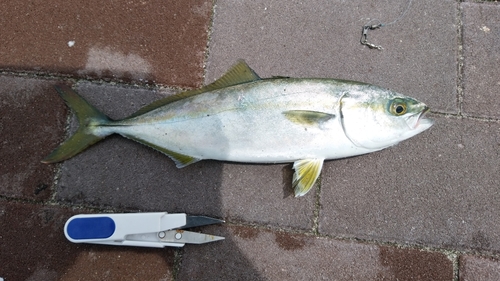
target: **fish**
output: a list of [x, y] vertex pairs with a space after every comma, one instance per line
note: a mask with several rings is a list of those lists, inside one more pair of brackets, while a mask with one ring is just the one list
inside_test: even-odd
[[361, 82], [324, 78], [301, 78], [279, 77], [261, 78], [243, 60], [239, 61], [216, 81], [201, 88], [185, 91], [156, 101], [140, 109], [128, 117], [120, 120], [112, 120], [89, 103], [68, 85], [56, 85], [55, 89], [75, 114], [79, 124], [77, 131], [45, 158], [42, 163], [54, 163], [66, 160], [78, 154], [93, 144], [112, 134], [117, 134], [157, 150], [171, 158], [179, 169], [204, 159], [250, 163], [293, 163], [294, 172], [292, 182], [295, 197], [304, 196], [314, 186], [320, 174], [325, 160], [344, 158], [375, 152], [394, 145], [429, 129], [434, 122], [425, 115], [430, 109], [426, 104], [388, 89]]

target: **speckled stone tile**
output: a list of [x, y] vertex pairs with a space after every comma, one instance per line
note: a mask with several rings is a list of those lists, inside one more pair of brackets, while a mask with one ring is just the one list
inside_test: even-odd
[[64, 104], [53, 89], [53, 85], [59, 81], [53, 80], [43, 80], [10, 76], [0, 76], [0, 133], [1, 137], [0, 162], [0, 195], [9, 197], [26, 198], [37, 200], [45, 200], [50, 196], [51, 188], [55, 174], [55, 167], [45, 165], [40, 162], [53, 146], [62, 140], [67, 117], [67, 111]]
[[25, 2], [10, 1], [3, 3], [0, 15], [0, 69], [55, 73], [81, 77], [99, 78], [137, 82], [147, 82], [191, 87], [200, 86], [203, 81], [203, 69], [210, 17], [212, 12], [212, 1], [197, 1], [193, 0], [179, 1], [94, 1], [69, 1], [52, 0]]
[[464, 68], [464, 88], [463, 109], [464, 113], [468, 115], [481, 117], [500, 118], [500, 103], [498, 96], [500, 88], [500, 3], [462, 3], [463, 21], [464, 26], [463, 30]]
[[86, 250], [79, 253], [74, 259], [72, 263], [57, 280], [123, 280], [123, 279], [136, 281], [147, 280], [175, 280], [173, 275], [174, 271], [174, 250], [170, 248], [162, 249], [157, 249], [133, 247], [91, 246]]
[[468, 255], [460, 256], [459, 280], [462, 281], [491, 281], [500, 279], [500, 263], [498, 260], [482, 257], [472, 256]]

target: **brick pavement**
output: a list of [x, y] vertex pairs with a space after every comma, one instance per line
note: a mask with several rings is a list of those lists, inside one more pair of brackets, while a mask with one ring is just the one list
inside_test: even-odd
[[[180, 1], [84, 2], [51, 0], [43, 2], [9, 2], [0, 12], [0, 129], [2, 144], [0, 152], [0, 278], [8, 280], [266, 280], [497, 280], [500, 273], [500, 216], [498, 184], [500, 177], [500, 103], [497, 97], [500, 89], [500, 6], [498, 2], [414, 0], [405, 16], [396, 23], [368, 33], [370, 41], [383, 46], [383, 51], [371, 50], [358, 43], [362, 25], [374, 18], [389, 22], [399, 16], [407, 1]], [[292, 198], [290, 185], [291, 165], [255, 165], [202, 161], [178, 170], [167, 156], [114, 135], [60, 165], [43, 165], [39, 161], [75, 129], [75, 121], [52, 87], [58, 83], [71, 84], [94, 105], [113, 118], [122, 118], [152, 101], [190, 87], [212, 82], [241, 57], [261, 76], [330, 77], [358, 80], [387, 87], [417, 98], [431, 106], [435, 127], [390, 149], [358, 157], [326, 162], [318, 186], [303, 198]], [[72, 244], [65, 239], [62, 230], [65, 221], [75, 213], [161, 211], [206, 215], [226, 219], [226, 225], [203, 228], [203, 232], [226, 236], [226, 241], [202, 245], [189, 245], [179, 249], [151, 249]]]

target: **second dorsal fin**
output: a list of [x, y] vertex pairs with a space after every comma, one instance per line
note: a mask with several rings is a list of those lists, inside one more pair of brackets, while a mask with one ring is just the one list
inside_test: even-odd
[[200, 88], [204, 92], [208, 91], [227, 87], [259, 80], [261, 79], [246, 63], [244, 60], [238, 60], [238, 62], [234, 65], [222, 76], [218, 79], [212, 83], [204, 87]]
[[160, 107], [167, 104], [193, 96], [206, 92], [223, 88], [236, 85], [250, 82], [260, 80], [260, 77], [248, 66], [244, 60], [238, 60], [238, 62], [234, 65], [221, 77], [212, 83], [198, 89], [190, 90], [183, 92], [179, 93], [175, 95], [164, 98], [154, 102], [140, 109], [129, 117], [127, 118], [133, 118]]

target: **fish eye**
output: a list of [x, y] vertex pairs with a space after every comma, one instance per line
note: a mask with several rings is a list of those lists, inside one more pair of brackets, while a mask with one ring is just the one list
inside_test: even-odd
[[405, 102], [399, 100], [395, 100], [391, 103], [390, 110], [391, 114], [398, 116], [404, 115], [407, 111], [407, 106]]

